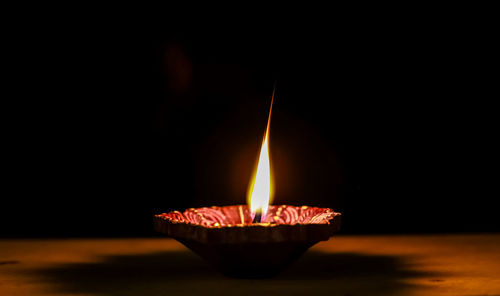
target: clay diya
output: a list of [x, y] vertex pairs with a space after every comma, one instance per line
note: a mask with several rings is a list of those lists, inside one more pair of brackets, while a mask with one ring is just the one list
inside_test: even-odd
[[174, 211], [155, 216], [154, 220], [155, 230], [174, 238], [212, 264], [225, 275], [233, 277], [267, 277], [275, 275], [300, 256], [312, 246], [320, 241], [327, 241], [340, 227], [340, 219], [341, 215], [328, 208], [285, 206], [270, 206], [264, 220], [259, 223], [254, 223], [250, 210], [246, 205], [189, 209], [184, 212]]
[[259, 161], [249, 187], [247, 198], [248, 206], [244, 205], [217, 207], [192, 208], [183, 212], [175, 211], [154, 216], [154, 223], [156, 231], [163, 233], [177, 240], [196, 253], [211, 263], [226, 275], [236, 277], [267, 277], [275, 275], [300, 256], [309, 248], [320, 241], [328, 240], [340, 227], [340, 219], [341, 215], [328, 208], [321, 208], [304, 206], [270, 205], [273, 192], [273, 186], [269, 154], [269, 131], [271, 115], [270, 110], [267, 126], [260, 153]]

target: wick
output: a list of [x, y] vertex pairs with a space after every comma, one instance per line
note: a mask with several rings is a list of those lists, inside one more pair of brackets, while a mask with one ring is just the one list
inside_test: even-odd
[[253, 223], [260, 223], [261, 221], [262, 214], [260, 210], [256, 211], [252, 224]]

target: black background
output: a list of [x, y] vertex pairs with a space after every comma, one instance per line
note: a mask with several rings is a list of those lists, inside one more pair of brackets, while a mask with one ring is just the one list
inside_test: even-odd
[[479, 232], [500, 230], [495, 202], [498, 198], [496, 140], [498, 133], [495, 123], [498, 115], [493, 103], [498, 99], [498, 67], [493, 41], [486, 33], [454, 23], [425, 27], [421, 23], [409, 24], [353, 21], [322, 27], [230, 31], [208, 28], [201, 24], [192, 29], [164, 24], [130, 28], [110, 25], [91, 29], [85, 25], [65, 28], [60, 23], [41, 27], [32, 24], [23, 34], [14, 32], [4, 57], [8, 76], [5, 81], [3, 155], [4, 185], [0, 221], [0, 236], [153, 236], [152, 215], [170, 210], [201, 206], [245, 204], [246, 187], [258, 154], [265, 127], [273, 85], [277, 85], [271, 128], [270, 148], [276, 181], [275, 204], [325, 206], [343, 213], [343, 233]]

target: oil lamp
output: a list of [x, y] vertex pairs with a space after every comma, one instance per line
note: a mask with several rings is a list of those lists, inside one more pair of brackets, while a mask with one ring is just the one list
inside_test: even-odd
[[296, 259], [317, 242], [327, 240], [340, 228], [340, 213], [335, 212], [331, 209], [305, 206], [271, 205], [274, 190], [269, 151], [269, 136], [271, 115], [274, 98], [273, 92], [266, 131], [263, 139], [258, 162], [255, 171], [248, 187], [247, 200], [247, 205], [240, 205], [217, 207], [191, 208], [183, 212], [175, 211], [154, 216], [154, 222], [155, 230], [174, 238], [211, 263], [225, 275], [235, 277], [267, 277], [275, 275]]

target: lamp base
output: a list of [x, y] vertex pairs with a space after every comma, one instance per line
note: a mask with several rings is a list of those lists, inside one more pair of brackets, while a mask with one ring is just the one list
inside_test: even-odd
[[185, 210], [184, 214], [176, 211], [167, 214], [155, 215], [154, 222], [156, 231], [163, 233], [177, 240], [209, 262], [226, 276], [244, 278], [261, 278], [274, 276], [298, 258], [312, 246], [318, 242], [328, 240], [340, 227], [340, 220], [341, 214], [327, 208], [284, 206], [271, 206], [263, 223], [252, 223], [252, 218], [246, 206], [227, 206]]

